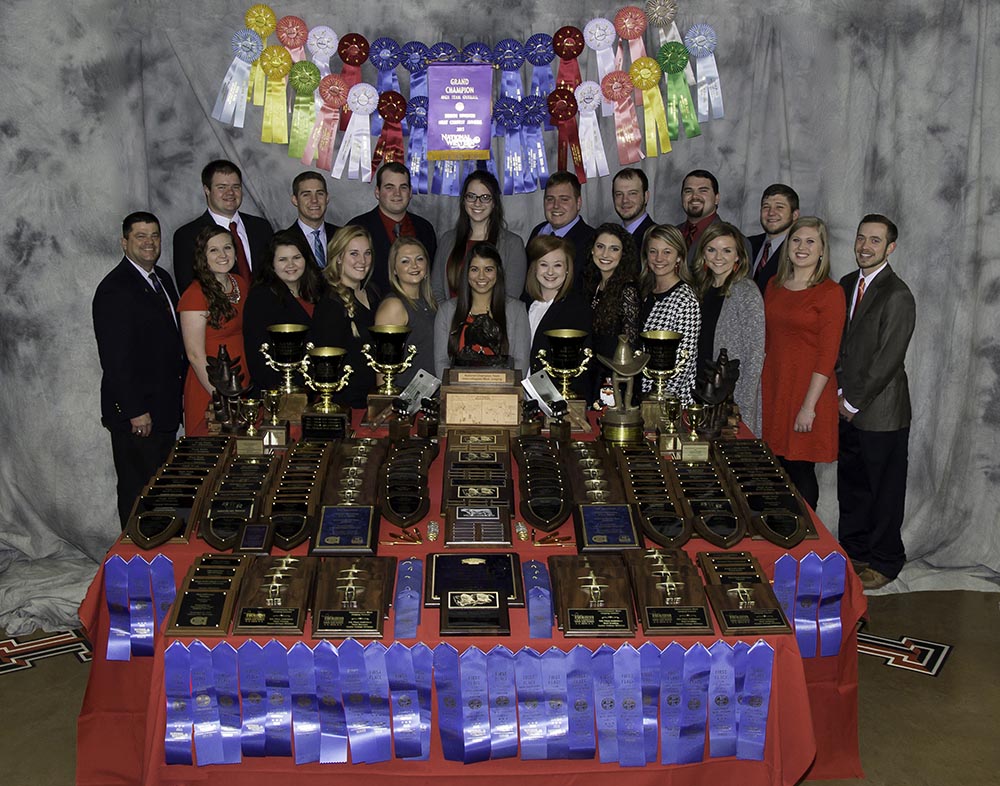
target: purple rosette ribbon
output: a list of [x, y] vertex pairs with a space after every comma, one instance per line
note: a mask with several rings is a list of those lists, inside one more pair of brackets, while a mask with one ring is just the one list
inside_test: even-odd
[[[400, 85], [396, 70], [402, 61], [402, 48], [394, 39], [387, 37], [381, 37], [370, 43], [369, 60], [377, 71], [377, 90], [380, 95], [389, 91], [400, 92]], [[383, 120], [379, 112], [374, 112], [371, 118], [371, 135], [377, 137], [382, 133]]]
[[410, 94], [409, 98], [411, 102], [417, 97], [427, 97], [427, 71], [429, 52], [428, 47], [421, 42], [413, 40], [403, 45], [401, 49], [401, 65], [410, 73]]
[[708, 24], [700, 23], [692, 26], [684, 35], [684, 43], [688, 51], [695, 60], [698, 120], [703, 123], [711, 118], [720, 119], [724, 117], [724, 108], [720, 76], [714, 54], [718, 42], [715, 30]]
[[514, 39], [502, 39], [495, 47], [492, 54], [492, 60], [501, 72], [501, 96], [521, 100], [523, 94], [520, 70], [526, 59], [525, 47], [518, 41]]
[[234, 57], [222, 81], [212, 113], [212, 118], [237, 128], [244, 128], [245, 117], [251, 74], [251, 67], [261, 55], [264, 45], [261, 36], [256, 32], [248, 28], [235, 31], [230, 42]]
[[494, 104], [493, 120], [504, 139], [504, 158], [503, 193], [507, 195], [525, 192], [524, 174], [525, 160], [521, 132], [523, 121], [523, 108], [519, 100], [509, 97], [500, 97]]
[[[550, 65], [556, 56], [554, 49], [552, 36], [546, 33], [536, 33], [527, 39], [525, 43], [525, 56], [532, 69], [529, 95], [538, 96], [545, 98], [556, 88], [555, 76]], [[545, 131], [554, 129], [545, 113], [542, 122]]]
[[525, 157], [525, 192], [532, 192], [540, 188], [544, 189], [548, 178], [548, 171], [543, 129], [548, 120], [547, 96], [529, 95], [522, 100], [522, 147]]
[[429, 182], [427, 152], [428, 98], [424, 96], [413, 97], [411, 93], [411, 97], [407, 105], [406, 117], [410, 127], [407, 152], [407, 165], [411, 175], [413, 193], [424, 194], [429, 193]]

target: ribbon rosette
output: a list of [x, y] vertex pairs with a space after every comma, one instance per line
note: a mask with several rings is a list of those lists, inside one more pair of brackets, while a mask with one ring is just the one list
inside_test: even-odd
[[[602, 79], [609, 73], [621, 67], [621, 63], [617, 62], [613, 50], [617, 35], [614, 24], [606, 18], [599, 17], [591, 20], [584, 26], [583, 32], [586, 44], [595, 52], [598, 65], [598, 80]], [[598, 88], [599, 99], [601, 100], [603, 116], [610, 116], [613, 111], [613, 104], [603, 99]]]
[[287, 144], [288, 140], [287, 111], [285, 107], [286, 87], [286, 80], [293, 64], [291, 56], [283, 46], [273, 45], [265, 48], [258, 61], [266, 78], [266, 90], [261, 139], [265, 143]]
[[698, 119], [703, 122], [708, 120], [710, 107], [712, 119], [720, 119], [724, 117], [723, 101], [718, 67], [714, 55], [717, 45], [717, 37], [713, 28], [706, 24], [701, 23], [693, 26], [685, 33], [684, 43], [689, 53], [694, 57], [697, 75]]
[[289, 15], [283, 17], [277, 21], [275, 30], [278, 40], [289, 52], [294, 62], [298, 62], [305, 59], [305, 47], [308, 37], [308, 29], [305, 22], [297, 16]]
[[384, 122], [375, 150], [372, 160], [372, 170], [375, 171], [382, 162], [401, 162], [404, 156], [403, 149], [403, 136], [401, 123], [406, 115], [407, 101], [399, 91], [386, 91], [379, 96], [377, 107], [377, 111]]
[[662, 74], [661, 68], [653, 58], [643, 57], [635, 61], [629, 71], [629, 76], [636, 88], [642, 91], [643, 101], [646, 144], [646, 156], [653, 157], [658, 156], [657, 141], [660, 148], [664, 153], [671, 151], [671, 146], [664, 104], [659, 87]]
[[[338, 44], [338, 54], [344, 64], [341, 70], [341, 76], [347, 84], [349, 89], [361, 81], [361, 66], [368, 59], [370, 48], [367, 39], [358, 33], [349, 33], [341, 38]], [[347, 108], [342, 114], [340, 124], [340, 130], [345, 131], [351, 119], [350, 103]]]
[[[399, 93], [400, 86], [396, 70], [402, 60], [402, 51], [400, 46], [393, 38], [381, 37], [371, 43], [369, 59], [378, 72], [377, 83], [377, 89], [380, 95], [390, 91]], [[373, 136], [379, 136], [382, 131], [382, 116], [376, 112], [372, 117], [372, 127], [371, 132]]]
[[603, 97], [600, 85], [594, 81], [586, 81], [576, 88], [575, 95], [579, 109], [579, 129], [581, 150], [585, 171], [588, 178], [606, 176], [610, 173], [596, 111], [602, 104]]
[[[677, 0], [648, 0], [646, 4], [646, 13], [649, 24], [656, 26], [659, 31], [659, 42], [660, 46], [670, 41], [683, 42], [675, 21], [678, 8]], [[689, 63], [685, 68], [685, 77], [689, 85], [695, 85], [694, 72]]]
[[406, 117], [410, 130], [407, 154], [407, 165], [411, 173], [412, 189], [414, 193], [425, 194], [429, 193], [427, 148], [428, 106], [429, 101], [426, 96], [413, 96], [411, 91], [411, 96], [406, 108]]
[[[555, 58], [552, 37], [546, 33], [536, 33], [527, 39], [525, 43], [525, 57], [532, 67], [529, 95], [546, 98], [555, 88], [555, 78], [550, 65]], [[551, 130], [546, 110], [543, 123], [546, 130]]]
[[548, 110], [554, 124], [558, 131], [557, 158], [557, 166], [559, 170], [567, 170], [567, 151], [572, 157], [577, 176], [581, 183], [586, 182], [586, 173], [583, 167], [583, 163], [576, 118], [578, 111], [578, 105], [573, 90], [565, 86], [559, 86], [548, 97]]
[[[633, 63], [646, 55], [643, 36], [647, 27], [647, 21], [645, 13], [642, 9], [636, 6], [624, 6], [615, 15], [614, 22], [615, 28], [621, 38], [629, 42], [630, 61]], [[636, 105], [641, 105], [641, 93], [637, 90], [635, 96]], [[619, 56], [619, 65], [624, 61]]]
[[510, 38], [499, 41], [492, 53], [493, 62], [501, 71], [501, 84], [500, 95], [520, 101], [523, 95], [520, 70], [526, 59], [525, 47], [518, 41]]
[[679, 121], [683, 120], [685, 136], [691, 138], [700, 135], [701, 131], [693, 105], [688, 84], [683, 74], [689, 60], [688, 52], [683, 43], [669, 42], [661, 47], [658, 53], [657, 60], [667, 77], [667, 119], [670, 139], [677, 140], [679, 132]]
[[429, 63], [456, 62], [460, 56], [457, 48], [448, 42], [440, 41], [431, 46], [427, 53], [427, 59]]
[[213, 119], [230, 124], [237, 128], [243, 128], [250, 82], [252, 64], [256, 62], [263, 50], [263, 43], [260, 35], [255, 31], [245, 28], [234, 33], [231, 42], [234, 58], [223, 80], [211, 115]]
[[370, 129], [370, 115], [376, 110], [379, 98], [376, 88], [372, 85], [360, 82], [349, 89], [347, 105], [351, 115], [332, 173], [337, 179], [341, 179], [346, 165], [348, 169], [348, 177], [353, 180], [360, 179], [364, 182], [370, 182], [372, 173], [371, 168], [372, 155]]
[[622, 165], [636, 163], [644, 158], [641, 148], [641, 137], [633, 100], [635, 87], [626, 71], [617, 70], [607, 75], [601, 82], [602, 91], [605, 97], [615, 103], [615, 116], [616, 138], [619, 156], [619, 160]]
[[[530, 94], [522, 100], [522, 134], [526, 165], [526, 190], [531, 191], [535, 190], [534, 182], [538, 187], [544, 188], [548, 178], [547, 161], [544, 140], [543, 127], [548, 121], [549, 116], [547, 98]], [[527, 182], [530, 176], [532, 182]]]
[[494, 104], [493, 121], [504, 136], [504, 163], [503, 194], [525, 193], [524, 173], [525, 169], [525, 159], [523, 151], [521, 130], [523, 122], [523, 108], [519, 100], [509, 97], [499, 97]]
[[300, 158], [303, 154], [316, 118], [314, 94], [321, 81], [320, 70], [314, 63], [304, 60], [292, 65], [288, 78], [289, 84], [295, 94], [293, 106], [289, 147], [289, 157]]
[[[267, 40], [271, 33], [275, 31], [276, 21], [276, 16], [274, 12], [269, 6], [262, 4], [255, 4], [248, 9], [245, 15], [244, 20], [246, 27], [259, 35], [263, 46], [267, 47]], [[251, 95], [254, 105], [263, 106], [265, 99], [265, 87], [266, 79], [258, 59], [252, 66], [250, 79], [251, 89]]]
[[410, 100], [412, 101], [415, 97], [427, 95], [426, 79], [427, 75], [428, 55], [429, 51], [426, 45], [418, 41], [410, 41], [401, 47], [401, 64], [410, 73]]
[[461, 62], [479, 64], [492, 64], [492, 50], [489, 45], [479, 41], [468, 44], [464, 47], [461, 53]]
[[583, 52], [585, 45], [583, 33], [579, 28], [572, 26], [565, 26], [557, 30], [553, 38], [553, 48], [556, 55], [560, 58], [560, 62], [556, 79], [557, 87], [565, 87], [572, 91], [582, 82], [582, 78], [577, 58]]
[[320, 70], [322, 78], [330, 74], [330, 60], [337, 51], [339, 39], [335, 31], [328, 26], [321, 25], [313, 28], [309, 32], [306, 45], [314, 63]]
[[320, 169], [327, 171], [332, 170], [336, 137], [340, 118], [340, 110], [346, 104], [349, 88], [340, 75], [328, 74], [321, 79], [317, 92], [321, 103], [301, 160], [304, 165], [310, 166], [315, 158]]

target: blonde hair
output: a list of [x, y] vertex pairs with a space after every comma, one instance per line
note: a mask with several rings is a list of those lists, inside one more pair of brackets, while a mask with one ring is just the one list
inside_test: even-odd
[[[372, 244], [371, 236], [367, 229], [356, 225], [348, 225], [337, 230], [328, 242], [327, 251], [328, 264], [324, 269], [323, 274], [331, 291], [341, 299], [348, 317], [353, 320], [355, 313], [355, 302], [354, 293], [341, 281], [343, 268], [342, 257], [351, 242], [359, 237], [367, 240], [370, 249]], [[366, 284], [371, 275], [370, 270], [368, 276], [361, 286]]]
[[781, 248], [777, 271], [772, 280], [773, 286], [781, 286], [793, 277], [793, 267], [790, 257], [790, 240], [797, 231], [803, 228], [812, 228], [817, 230], [821, 245], [819, 261], [809, 278], [807, 282], [807, 289], [815, 286], [830, 278], [830, 265], [828, 249], [829, 239], [827, 227], [821, 218], [813, 216], [805, 216], [797, 219], [790, 227]]
[[426, 273], [419, 285], [419, 299], [428, 305], [432, 311], [437, 311], [437, 303], [433, 295], [430, 280], [431, 261], [428, 257], [427, 250], [420, 240], [409, 236], [403, 236], [396, 239], [390, 248], [388, 256], [388, 277], [393, 291], [401, 300], [412, 308], [416, 307], [416, 301], [405, 293], [399, 281], [395, 266], [402, 249], [408, 247], [417, 248], [424, 257], [426, 265]]
[[641, 293], [645, 296], [652, 292], [655, 284], [655, 277], [647, 264], [648, 249], [651, 240], [655, 239], [666, 243], [677, 251], [678, 260], [675, 272], [684, 283], [692, 284], [692, 277], [686, 261], [687, 253], [687, 246], [682, 233], [677, 226], [661, 224], [649, 228], [643, 238], [641, 252], [641, 263], [642, 267], [639, 283]]
[[749, 257], [742, 234], [735, 226], [726, 222], [719, 221], [710, 224], [703, 234], [697, 246], [694, 264], [698, 295], [701, 300], [713, 285], [713, 276], [709, 270], [705, 254], [705, 250], [710, 243], [719, 238], [728, 236], [733, 238], [737, 252], [737, 260], [733, 269], [727, 277], [722, 287], [722, 297], [728, 297], [734, 284], [748, 276]]

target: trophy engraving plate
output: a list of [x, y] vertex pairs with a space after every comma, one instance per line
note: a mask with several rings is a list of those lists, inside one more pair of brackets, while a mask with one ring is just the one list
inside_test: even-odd
[[498, 392], [490, 390], [476, 391], [460, 389], [453, 390], [443, 387], [442, 421], [449, 426], [486, 425], [517, 426], [520, 420], [520, 410], [522, 395], [520, 387], [509, 392]]
[[516, 384], [517, 380], [514, 369], [471, 369], [454, 367], [446, 370], [445, 383], [449, 385], [467, 385], [478, 386], [509, 385]]
[[175, 602], [176, 611], [172, 612], [172, 618], [167, 629], [167, 635], [225, 636], [231, 616], [232, 608], [232, 599], [226, 591], [184, 591]]
[[636, 528], [632, 506], [627, 504], [579, 504], [574, 512], [575, 530], [578, 550], [582, 553], [587, 552], [641, 548], [643, 544]]
[[240, 589], [237, 611], [233, 632], [239, 635], [252, 634], [273, 635], [303, 635], [315, 564], [315, 558], [269, 557], [255, 557], [247, 565]]
[[440, 608], [440, 635], [445, 636], [510, 636], [510, 627], [509, 612], [506, 597], [501, 590], [449, 590]]
[[736, 635], [772, 633], [791, 633], [791, 628], [769, 584], [749, 584], [740, 583], [730, 586], [708, 584], [705, 589], [720, 624], [722, 634], [727, 636]]
[[425, 577], [424, 607], [439, 607], [446, 592], [454, 590], [499, 591], [506, 597], [508, 607], [523, 607], [525, 603], [519, 556], [515, 552], [504, 553], [458, 554], [434, 553], [429, 555]]
[[187, 584], [187, 589], [193, 591], [227, 591], [231, 589], [233, 585], [233, 579], [227, 578], [208, 578], [192, 577]]
[[267, 523], [248, 524], [244, 527], [235, 551], [242, 554], [269, 554], [271, 549], [273, 540], [273, 528]]
[[374, 554], [377, 548], [379, 517], [373, 506], [357, 505], [328, 505], [321, 508], [319, 525], [310, 549], [310, 553], [319, 554]]
[[384, 625], [390, 605], [397, 561], [395, 558], [363, 556], [336, 556], [325, 559], [318, 568], [312, 618], [312, 635], [317, 638], [382, 638]]

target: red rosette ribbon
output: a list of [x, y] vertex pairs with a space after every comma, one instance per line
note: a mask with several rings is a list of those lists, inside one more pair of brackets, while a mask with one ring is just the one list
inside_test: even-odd
[[550, 117], [558, 132], [557, 155], [557, 169], [567, 170], [568, 152], [572, 157], [577, 176], [582, 184], [587, 180], [579, 137], [578, 127], [576, 119], [579, 109], [573, 89], [565, 86], [558, 86], [548, 97], [547, 101]]
[[282, 17], [276, 23], [275, 31], [279, 42], [289, 51], [294, 63], [305, 59], [305, 46], [308, 39], [308, 29], [305, 22], [299, 17], [292, 15]]
[[574, 26], [567, 25], [559, 28], [553, 36], [553, 50], [560, 59], [556, 80], [556, 87], [567, 87], [571, 92], [583, 81], [577, 57], [583, 52], [585, 45], [585, 40], [582, 30]]
[[619, 70], [610, 73], [601, 81], [602, 94], [615, 105], [614, 119], [615, 123], [615, 133], [620, 163], [624, 165], [636, 163], [644, 158], [641, 146], [641, 137], [633, 97], [635, 87], [627, 72]]
[[[617, 11], [614, 18], [615, 29], [621, 39], [628, 41], [631, 63], [635, 63], [639, 59], [647, 56], [644, 44], [643, 36], [648, 26], [648, 22], [645, 11], [637, 6], [625, 6]], [[642, 94], [637, 88], [633, 97], [637, 106], [642, 106]]]
[[404, 162], [403, 136], [401, 123], [406, 114], [407, 102], [403, 95], [399, 92], [390, 90], [382, 93], [379, 98], [377, 106], [377, 111], [384, 121], [382, 129], [373, 154], [372, 165], [372, 171], [376, 171], [381, 163], [398, 162]]
[[329, 74], [321, 79], [317, 92], [321, 103], [317, 111], [317, 116], [303, 155], [301, 160], [304, 165], [311, 166], [314, 158], [319, 169], [327, 171], [332, 170], [337, 133], [341, 110], [346, 104], [349, 87], [339, 74]]
[[[349, 89], [361, 81], [361, 65], [368, 60], [370, 52], [370, 44], [364, 36], [358, 33], [350, 33], [340, 38], [338, 45], [338, 55], [344, 64], [341, 70], [341, 75]], [[351, 111], [346, 109], [341, 113], [340, 130], [345, 132], [350, 119]]]

